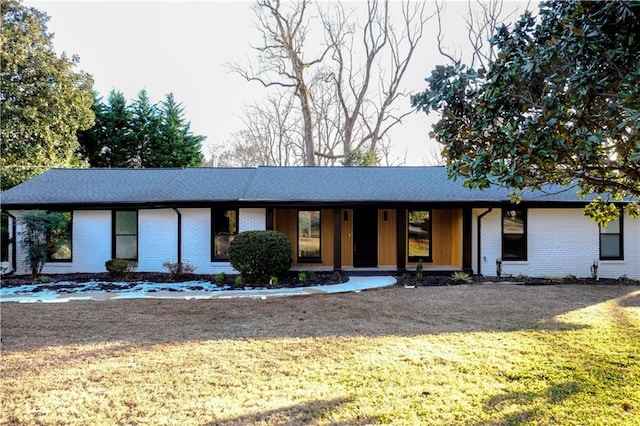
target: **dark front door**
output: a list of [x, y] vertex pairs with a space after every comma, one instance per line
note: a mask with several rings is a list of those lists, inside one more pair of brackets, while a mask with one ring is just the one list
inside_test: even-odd
[[354, 232], [353, 246], [354, 254], [353, 259], [354, 263], [354, 267], [377, 267], [378, 243], [378, 214], [377, 209], [371, 208], [354, 208], [353, 228]]

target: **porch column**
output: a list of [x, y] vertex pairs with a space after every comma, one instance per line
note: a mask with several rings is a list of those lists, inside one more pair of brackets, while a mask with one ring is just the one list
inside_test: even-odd
[[334, 243], [334, 251], [333, 255], [334, 259], [334, 271], [341, 271], [341, 237], [342, 217], [340, 208], [334, 208], [333, 211]]
[[404, 272], [406, 267], [406, 258], [407, 236], [407, 224], [406, 209], [396, 208], [397, 236], [397, 272]]
[[265, 208], [265, 230], [274, 230], [274, 208], [272, 207], [269, 207]]
[[471, 207], [464, 207], [463, 210], [462, 237], [463, 235], [462, 248], [462, 264], [463, 270], [468, 271], [472, 271], [472, 211]]

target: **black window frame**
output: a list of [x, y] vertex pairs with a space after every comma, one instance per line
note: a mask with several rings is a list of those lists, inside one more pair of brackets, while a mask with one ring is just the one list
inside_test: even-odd
[[[604, 261], [609, 260], [624, 260], [624, 214], [621, 208], [619, 215], [618, 222], [619, 220], [619, 228], [618, 233], [602, 233], [603, 227], [599, 225], [599, 259]], [[618, 235], [618, 244], [619, 256], [602, 256], [602, 239], [603, 235], [611, 236], [612, 235]]]
[[216, 214], [221, 212], [234, 211], [235, 213], [236, 221], [235, 232], [228, 232], [224, 234], [230, 236], [229, 243], [239, 232], [239, 220], [240, 220], [238, 207], [226, 207], [222, 208], [211, 208], [211, 239], [210, 243], [211, 249], [211, 262], [228, 262], [229, 260], [228, 256], [220, 256], [216, 255], [216, 236], [217, 238], [216, 227], [217, 225]]
[[[506, 262], [515, 261], [528, 261], [528, 212], [527, 208], [521, 207], [517, 208], [505, 208], [501, 209], [501, 260]], [[522, 212], [523, 224], [523, 234], [505, 233], [505, 219], [506, 213], [511, 211], [518, 212]], [[514, 257], [505, 257], [505, 241], [509, 235], [510, 236], [514, 235], [522, 235], [522, 256]]]
[[[57, 211], [50, 211], [47, 213], [69, 213], [70, 215], [68, 231], [68, 237], [70, 256], [68, 259], [57, 259], [52, 257], [54, 253], [48, 249], [47, 252], [46, 263], [73, 263], [73, 210], [59, 210]], [[47, 243], [49, 243], [50, 233], [47, 237]]]
[[[407, 230], [407, 243], [406, 248], [407, 252], [407, 258], [409, 262], [433, 262], [433, 210], [430, 208], [411, 208], [407, 210], [406, 222]], [[424, 212], [428, 212], [429, 216], [428, 222], [428, 256], [412, 256], [410, 253], [410, 242], [411, 238], [410, 219], [412, 211]]]
[[[119, 259], [137, 262], [139, 258], [139, 232], [140, 234], [139, 225], [139, 210], [135, 209], [116, 209], [112, 211], [112, 259]], [[116, 246], [117, 236], [131, 236], [135, 235], [136, 239], [136, 253], [135, 258], [119, 258], [115, 256], [117, 251]], [[116, 220], [118, 212], [134, 212], [136, 217], [135, 224], [136, 222], [136, 233], [134, 234], [116, 234]]]
[[[311, 208], [306, 209], [298, 209], [296, 215], [296, 255], [298, 263], [322, 263], [322, 220], [322, 209], [318, 208], [317, 209]], [[318, 250], [319, 254], [318, 256], [301, 256], [300, 245], [300, 212], [317, 212], [319, 220], [319, 246]]]

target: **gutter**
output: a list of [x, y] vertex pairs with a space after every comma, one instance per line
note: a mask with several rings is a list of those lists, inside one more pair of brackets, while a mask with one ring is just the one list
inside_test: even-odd
[[174, 207], [173, 210], [176, 212], [177, 216], [177, 261], [178, 265], [182, 265], [182, 217], [181, 213], [178, 209]]
[[493, 207], [489, 207], [488, 210], [479, 215], [477, 219], [477, 274], [481, 276], [481, 265], [482, 261], [481, 252], [481, 221], [483, 217], [492, 212]]

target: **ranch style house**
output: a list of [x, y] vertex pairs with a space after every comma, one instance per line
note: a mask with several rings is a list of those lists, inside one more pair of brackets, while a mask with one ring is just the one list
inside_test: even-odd
[[20, 245], [20, 217], [30, 210], [64, 212], [70, 221], [66, 245], [50, 255], [42, 273], [105, 273], [105, 262], [115, 257], [134, 261], [139, 272], [163, 272], [163, 262], [190, 262], [199, 274], [234, 273], [227, 256], [228, 244], [240, 232], [250, 230], [276, 230], [286, 234], [293, 246], [293, 269], [326, 271], [367, 272], [412, 270], [422, 261], [425, 273], [448, 273], [461, 270], [495, 277], [499, 266], [503, 275], [542, 277], [590, 276], [592, 264], [597, 263], [599, 277], [640, 279], [640, 221], [622, 214], [620, 219], [602, 228], [584, 215], [583, 208], [590, 198], [581, 200], [574, 189], [551, 187], [544, 191], [525, 191], [519, 204], [511, 203], [508, 189], [493, 187], [483, 191], [464, 188], [461, 183], [448, 179], [445, 167], [259, 167], [247, 168], [128, 169], [52, 169], [1, 194], [2, 209], [9, 215], [10, 234], [13, 238], [5, 265], [9, 272], [24, 274], [29, 272]]

